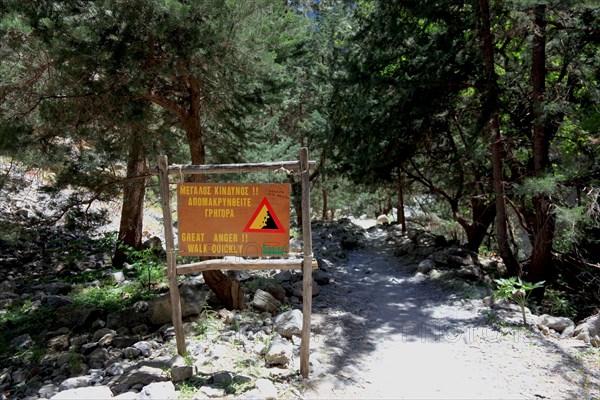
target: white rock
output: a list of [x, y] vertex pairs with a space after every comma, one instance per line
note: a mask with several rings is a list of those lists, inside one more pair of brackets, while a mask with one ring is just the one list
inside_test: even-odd
[[300, 335], [302, 330], [303, 324], [303, 315], [301, 311], [297, 309], [295, 309], [283, 313], [277, 316], [274, 321], [274, 327], [276, 332], [280, 333], [283, 337], [290, 338], [294, 335]]
[[557, 332], [561, 333], [569, 327], [574, 327], [575, 325], [573, 321], [568, 318], [564, 317], [557, 317], [546, 314], [542, 314], [538, 319], [537, 324], [540, 325], [544, 325]]
[[271, 380], [262, 378], [256, 379], [255, 385], [258, 390], [262, 396], [266, 400], [273, 400], [277, 399], [278, 393], [277, 389]]
[[141, 342], [137, 342], [132, 346], [135, 348], [139, 350], [144, 357], [146, 357], [150, 356], [152, 351], [152, 344], [146, 341], [139, 341]]
[[275, 338], [270, 344], [269, 348], [266, 353], [265, 358], [268, 363], [272, 365], [285, 365], [289, 364], [292, 358], [293, 350], [293, 345], [285, 339], [281, 338]]
[[200, 388], [200, 392], [209, 398], [223, 398], [225, 395], [225, 390], [221, 388], [212, 386], [203, 386]]
[[60, 392], [50, 398], [50, 400], [87, 400], [110, 399], [113, 397], [112, 392], [108, 386], [94, 386], [92, 387], [78, 388], [66, 390]]
[[138, 395], [136, 400], [173, 400], [178, 399], [178, 395], [172, 382], [167, 381], [165, 382], [157, 382], [144, 386]]
[[91, 376], [79, 376], [77, 377], [73, 377], [65, 380], [60, 384], [59, 389], [61, 391], [69, 390], [78, 388], [87, 387], [90, 385]]
[[119, 271], [112, 273], [112, 277], [115, 282], [117, 283], [121, 283], [125, 281], [125, 276], [123, 272], [122, 271]]
[[50, 384], [46, 384], [41, 387], [38, 392], [38, 395], [42, 398], [48, 399], [55, 395], [59, 390], [57, 386], [51, 383]]
[[589, 317], [584, 320], [581, 324], [577, 326], [575, 334], [577, 334], [578, 329], [582, 328], [588, 330], [590, 337], [593, 337], [600, 334], [600, 313]]
[[377, 225], [378, 224], [389, 223], [389, 220], [387, 216], [382, 214], [383, 215], [378, 216], [376, 220]]
[[131, 391], [133, 392], [128, 392], [120, 394], [111, 399], [115, 400], [137, 400], [138, 393]]
[[420, 262], [417, 268], [417, 272], [425, 273], [425, 274], [429, 272], [430, 270], [434, 269], [436, 265], [435, 261], [434, 261], [430, 259], [427, 259]]

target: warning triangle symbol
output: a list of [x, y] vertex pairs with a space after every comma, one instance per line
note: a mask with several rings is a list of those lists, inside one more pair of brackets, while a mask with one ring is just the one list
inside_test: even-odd
[[284, 233], [286, 232], [271, 205], [265, 196], [255, 211], [243, 230], [243, 232], [266, 233]]

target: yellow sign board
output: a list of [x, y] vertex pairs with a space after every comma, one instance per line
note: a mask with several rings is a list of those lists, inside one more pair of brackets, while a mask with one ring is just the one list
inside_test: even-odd
[[220, 184], [180, 183], [177, 185], [179, 256], [233, 256], [250, 257], [269, 256], [282, 257], [287, 255], [289, 243], [290, 197], [290, 184]]

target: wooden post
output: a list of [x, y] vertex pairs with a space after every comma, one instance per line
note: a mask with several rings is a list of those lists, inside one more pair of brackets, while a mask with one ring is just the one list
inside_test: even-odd
[[182, 319], [180, 296], [177, 279], [176, 262], [174, 240], [170, 201], [168, 166], [168, 161], [167, 156], [159, 156], [158, 163], [161, 201], [163, 212], [163, 216], [165, 232], [165, 239], [167, 258], [167, 270], [172, 310], [172, 320], [175, 331], [177, 350], [179, 355], [184, 356], [186, 352], [186, 347]]
[[303, 325], [301, 335], [300, 362], [300, 371], [305, 380], [309, 375], [309, 359], [310, 337], [311, 323], [312, 301], [312, 249], [311, 226], [310, 197], [309, 163], [308, 152], [307, 148], [303, 147], [300, 152], [300, 165], [302, 189], [302, 222], [303, 244]]

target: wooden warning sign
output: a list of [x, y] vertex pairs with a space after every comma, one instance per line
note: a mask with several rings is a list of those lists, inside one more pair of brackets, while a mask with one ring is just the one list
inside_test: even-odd
[[186, 256], [235, 256], [250, 257], [269, 256], [282, 257], [287, 255], [289, 243], [290, 198], [290, 184], [221, 184], [179, 183], [177, 187], [179, 255]]

